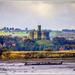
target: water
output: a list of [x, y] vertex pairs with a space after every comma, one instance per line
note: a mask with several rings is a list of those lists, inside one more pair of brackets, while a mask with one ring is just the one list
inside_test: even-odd
[[21, 74], [75, 74], [75, 63], [73, 62], [68, 62], [70, 63], [66, 62], [65, 64], [65, 62], [61, 65], [24, 65], [24, 63], [0, 63], [0, 75], [3, 74], [11, 75], [14, 74], [12, 75]]

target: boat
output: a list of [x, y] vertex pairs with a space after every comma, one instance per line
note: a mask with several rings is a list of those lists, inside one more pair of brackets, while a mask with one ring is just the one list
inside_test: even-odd
[[36, 62], [38, 63], [31, 64], [27, 64], [27, 62], [25, 62], [25, 65], [60, 65], [64, 62], [62, 61], [59, 63], [50, 63], [52, 62], [45, 63], [41, 62], [43, 63]]

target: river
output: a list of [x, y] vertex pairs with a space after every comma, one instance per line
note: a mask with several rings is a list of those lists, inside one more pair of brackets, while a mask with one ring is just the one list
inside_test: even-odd
[[24, 65], [24, 63], [5, 63], [7, 62], [4, 63], [0, 62], [0, 75], [16, 75], [17, 74], [21, 75], [24, 74], [22, 75], [29, 74], [75, 74], [75, 62], [63, 62], [62, 65]]

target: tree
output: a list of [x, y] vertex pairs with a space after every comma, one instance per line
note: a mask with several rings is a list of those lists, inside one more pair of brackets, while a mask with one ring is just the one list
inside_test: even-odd
[[0, 57], [2, 55], [3, 49], [0, 49]]
[[28, 28], [25, 28], [25, 30], [28, 30]]
[[52, 51], [52, 48], [50, 47], [46, 49], [43, 49], [43, 51]]
[[8, 30], [9, 30], [8, 26], [7, 29]]
[[22, 50], [22, 47], [18, 44], [16, 44], [15, 48], [19, 49], [17, 50], [20, 51]]
[[28, 43], [32, 42], [35, 43], [35, 41], [30, 39], [26, 39], [25, 41], [24, 39], [24, 46], [28, 41]]
[[60, 45], [62, 46], [67, 43], [67, 40], [63, 37], [54, 37], [52, 40], [54, 45], [57, 45], [55, 46]]
[[[39, 45], [33, 40], [27, 39], [24, 41], [25, 49], [27, 51], [35, 51], [39, 49]], [[37, 49], [37, 47], [38, 47], [38, 48]]]
[[14, 30], [14, 27], [10, 28], [13, 30]]
[[73, 44], [71, 45], [73, 49], [75, 49], [75, 45]]
[[59, 37], [54, 37], [52, 40], [54, 45], [59, 45], [59, 39], [60, 41]]
[[9, 51], [17, 51], [19, 50], [15, 47], [14, 46], [10, 47]]
[[67, 43], [67, 40], [63, 37], [61, 37], [59, 41], [59, 44], [63, 46], [63, 45]]
[[66, 44], [62, 46], [67, 50], [68, 50], [70, 49], [70, 45], [69, 44]]
[[4, 38], [0, 37], [0, 42], [2, 45], [3, 47], [3, 39]]
[[8, 28], [4, 27], [3, 30], [6, 30]]

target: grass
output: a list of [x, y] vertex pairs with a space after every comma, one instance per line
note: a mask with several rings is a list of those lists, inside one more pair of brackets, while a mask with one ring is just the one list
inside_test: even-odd
[[53, 45], [52, 41], [48, 40], [37, 40], [36, 42], [40, 45], [49, 46], [53, 46]]
[[7, 32], [0, 32], [0, 35], [4, 35], [3, 36], [7, 35], [18, 36], [20, 37], [25, 36], [29, 36], [29, 34], [25, 32], [9, 32], [11, 33]]
[[1, 59], [7, 60], [8, 59], [9, 60], [14, 59], [12, 60], [16, 59], [20, 60], [21, 59], [28, 59], [37, 58], [35, 59], [44, 58], [71, 58], [75, 57], [75, 50], [67, 51], [69, 50], [65, 51], [15, 51], [3, 52], [1, 57], [3, 58]]

